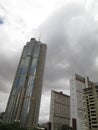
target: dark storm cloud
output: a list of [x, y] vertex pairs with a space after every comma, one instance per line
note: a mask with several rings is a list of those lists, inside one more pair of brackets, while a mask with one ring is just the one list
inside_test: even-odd
[[[75, 3], [70, 3], [58, 11], [57, 11], [40, 26], [39, 32], [41, 32], [42, 36], [42, 41], [44, 41], [48, 46], [47, 51], [46, 64], [45, 69], [44, 80], [43, 95], [46, 95], [47, 98], [50, 96], [50, 92], [51, 90], [62, 91], [67, 94], [69, 95], [70, 93], [70, 86], [69, 82], [72, 76], [76, 73], [80, 74], [82, 76], [89, 76], [92, 81], [98, 81], [98, 62], [96, 66], [96, 58], [98, 58], [98, 30], [98, 26], [94, 20], [94, 18], [90, 12], [86, 10], [85, 6]], [[42, 114], [46, 116], [47, 115], [49, 114], [48, 110], [46, 111], [46, 107], [44, 104], [45, 97], [42, 97], [42, 107], [41, 114]], [[49, 107], [49, 99], [46, 99], [46, 101]], [[44, 111], [48, 112], [43, 114], [43, 110]], [[40, 116], [43, 117], [42, 115]]]
[[[48, 45], [45, 74], [44, 76], [45, 78], [44, 87], [45, 91], [51, 89], [61, 90], [65, 88], [65, 91], [69, 89], [68, 83], [66, 83], [75, 73], [77, 73], [83, 76], [89, 76], [92, 80], [97, 81], [98, 69], [96, 66], [95, 62], [97, 57], [98, 57], [98, 50], [97, 52], [98, 46], [98, 38], [97, 34], [98, 30], [97, 29], [98, 25], [95, 23], [93, 18], [83, 5], [80, 5], [76, 3], [70, 3], [57, 12], [54, 13], [50, 18], [51, 19], [48, 18], [46, 22], [40, 26], [40, 29], [39, 29], [42, 34], [42, 38]], [[59, 82], [63, 79], [64, 81], [65, 79], [65, 84], [62, 84], [62, 82]]]

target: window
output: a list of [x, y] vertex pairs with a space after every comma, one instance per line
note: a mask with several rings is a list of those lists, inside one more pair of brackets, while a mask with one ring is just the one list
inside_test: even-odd
[[36, 73], [37, 62], [37, 58], [34, 58], [32, 62], [30, 73], [31, 75], [35, 75]]
[[35, 46], [34, 56], [32, 57], [38, 57], [39, 53], [40, 45], [39, 44]]

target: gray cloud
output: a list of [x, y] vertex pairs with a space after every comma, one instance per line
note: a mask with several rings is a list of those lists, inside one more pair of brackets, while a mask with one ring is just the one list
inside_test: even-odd
[[[97, 28], [98, 26], [94, 20], [94, 18], [86, 9], [83, 5], [80, 5], [76, 3], [72, 3], [67, 5], [54, 14], [48, 18], [46, 22], [40, 26], [39, 30], [42, 34], [42, 41], [46, 42], [48, 45], [47, 55], [45, 73], [44, 78], [44, 82], [43, 93], [47, 95], [49, 94], [47, 93], [53, 89], [59, 91], [64, 91], [64, 93], [69, 94], [69, 81], [72, 76], [76, 73], [80, 74], [82, 76], [89, 76], [92, 81], [98, 81], [98, 63], [96, 67], [96, 59], [98, 56], [98, 50], [97, 52], [98, 44], [98, 35], [97, 37], [98, 30]], [[42, 98], [42, 103], [44, 103], [44, 98]]]
[[[93, 78], [91, 75], [95, 73], [96, 76], [97, 70], [96, 72], [94, 71], [95, 65], [94, 61], [98, 54], [97, 51], [97, 46], [98, 48], [97, 42], [98, 40], [96, 26], [98, 26], [94, 21], [92, 16], [89, 15], [89, 14], [83, 6], [75, 4], [70, 4], [65, 7], [57, 12], [40, 27], [40, 31], [45, 37], [45, 39], [43, 38], [48, 45], [48, 50], [46, 66], [46, 71], [45, 76], [46, 80], [49, 80], [49, 82], [55, 81], [63, 78], [68, 79], [76, 72], [82, 75], [90, 75], [91, 78]], [[94, 81], [98, 79], [94, 77]]]

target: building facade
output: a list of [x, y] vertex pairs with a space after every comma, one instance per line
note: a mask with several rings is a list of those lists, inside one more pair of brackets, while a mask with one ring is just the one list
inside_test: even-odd
[[90, 81], [88, 77], [86, 78], [83, 77], [76, 74], [75, 75], [70, 81], [70, 112], [71, 122], [70, 122], [72, 127], [74, 128], [72, 129], [79, 130], [85, 130], [84, 112], [83, 99], [83, 89], [86, 88], [93, 86], [93, 82]]
[[30, 42], [26, 42], [28, 43], [24, 46], [22, 54], [20, 60], [15, 77], [12, 88], [9, 98], [5, 113], [4, 120], [4, 122], [9, 123], [15, 121], [19, 121], [22, 128], [23, 127], [30, 127], [28, 128], [36, 127], [38, 124], [38, 120], [40, 104], [41, 95], [42, 87], [43, 76], [44, 68], [45, 61], [46, 51], [47, 46], [39, 41], [35, 41], [37, 40], [35, 38], [31, 38]]
[[84, 99], [83, 97], [84, 108], [85, 114], [84, 112], [85, 116], [85, 130], [98, 130], [98, 84], [94, 84], [93, 87], [85, 88], [84, 91]]
[[42, 123], [40, 126], [40, 127], [45, 129], [46, 130], [51, 130], [51, 122], [45, 122], [47, 123]]
[[5, 112], [1, 112], [0, 115], [0, 123], [3, 123], [3, 120]]
[[51, 96], [50, 111], [50, 116], [49, 118], [51, 119], [49, 119], [51, 123], [51, 130], [58, 130], [61, 126], [66, 124], [70, 125], [70, 98], [69, 96], [64, 94], [61, 92], [57, 92], [52, 90], [51, 92]]

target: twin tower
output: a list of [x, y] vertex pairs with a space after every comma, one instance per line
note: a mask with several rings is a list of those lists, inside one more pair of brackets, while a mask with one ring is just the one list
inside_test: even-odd
[[44, 67], [45, 62], [46, 50], [47, 46], [39, 41], [35, 41], [37, 40], [34, 38], [32, 38], [30, 42], [27, 42], [27, 43], [24, 47], [20, 60], [15, 77], [11, 92], [9, 98], [5, 113], [4, 120], [5, 123], [10, 123], [16, 121], [17, 121], [20, 123], [21, 127], [26, 127], [30, 128], [35, 127], [38, 125], [38, 118], [39, 114], [40, 102], [41, 96], [42, 86]]

